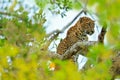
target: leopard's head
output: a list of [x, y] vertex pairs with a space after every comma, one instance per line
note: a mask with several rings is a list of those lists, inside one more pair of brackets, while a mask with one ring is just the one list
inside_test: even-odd
[[80, 23], [83, 30], [86, 34], [91, 35], [94, 33], [94, 27], [95, 25], [93, 20], [87, 17], [83, 17], [81, 18], [80, 19]]

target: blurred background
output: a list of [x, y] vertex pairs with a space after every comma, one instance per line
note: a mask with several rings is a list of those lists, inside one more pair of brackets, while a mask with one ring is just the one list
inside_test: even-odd
[[[120, 63], [118, 61], [117, 65], [112, 65], [112, 61], [111, 59], [116, 55], [117, 55], [112, 49], [118, 50], [119, 52], [120, 48], [120, 13], [120, 0], [97, 0], [99, 1], [93, 0], [0, 0], [0, 80], [98, 80], [96, 79], [103, 80], [109, 80], [113, 78], [112, 76], [118, 76], [115, 78], [119, 78], [119, 72], [116, 72], [116, 69], [112, 72], [111, 70], [110, 72], [111, 66], [115, 66], [113, 67], [120, 69], [119, 67]], [[96, 26], [94, 35], [90, 36], [89, 39], [91, 41], [95, 41], [97, 40], [97, 36], [100, 32], [101, 28], [105, 25], [106, 28], [107, 26], [107, 32], [105, 36], [105, 40], [106, 45], [100, 44], [99, 45], [90, 47], [88, 54], [88, 55], [85, 56], [88, 58], [88, 62], [86, 64], [90, 64], [89, 68], [78, 72], [78, 69], [76, 64], [69, 60], [62, 61], [57, 59], [51, 59], [50, 57], [46, 56], [48, 54], [52, 52], [50, 51], [56, 51], [57, 44], [58, 44], [60, 40], [66, 36], [66, 31], [82, 16], [87, 16], [91, 18], [95, 21]], [[51, 42], [45, 38], [49, 33], [57, 29], [61, 30], [64, 26], [66, 26], [83, 8], [87, 8], [89, 14], [85, 15], [83, 14], [79, 16], [73, 24], [66, 29], [64, 33], [61, 34], [55, 39]], [[53, 69], [50, 68], [55, 68]]]

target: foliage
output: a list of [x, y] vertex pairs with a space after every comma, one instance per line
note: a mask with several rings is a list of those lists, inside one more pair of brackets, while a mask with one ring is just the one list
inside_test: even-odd
[[[46, 56], [49, 52], [50, 53], [47, 49], [48, 48], [44, 48], [46, 43], [45, 38], [46, 34], [44, 26], [43, 26], [46, 20], [45, 17], [44, 9], [48, 6], [50, 11], [55, 14], [60, 14], [61, 16], [65, 16], [65, 12], [71, 9], [81, 9], [81, 3], [77, 0], [35, 0], [38, 7], [39, 7], [39, 11], [38, 12], [34, 12], [34, 14], [31, 19], [28, 17], [29, 13], [29, 12], [25, 10], [25, 8], [20, 5], [20, 6], [16, 11], [15, 8], [17, 5], [22, 4], [22, 2], [20, 3], [16, 0], [14, 0], [11, 6], [8, 6], [8, 7], [3, 10], [5, 11], [0, 12], [0, 80], [104, 80], [109, 80], [111, 79], [111, 75], [109, 71], [109, 70], [111, 66], [111, 56], [113, 56], [112, 52], [108, 46], [106, 47], [100, 44], [101, 45], [95, 46], [90, 48], [90, 51], [87, 56], [89, 58], [88, 65], [86, 70], [82, 70], [78, 72], [76, 64], [69, 60], [67, 61], [53, 60]], [[120, 26], [119, 21], [120, 15], [120, 11], [118, 10], [120, 6], [120, 0], [101, 0], [95, 1], [97, 0], [89, 0], [88, 6], [89, 6], [91, 10], [89, 11], [93, 11], [91, 7], [97, 4], [96, 11], [96, 13], [98, 16], [100, 24], [107, 24], [107, 27], [109, 27], [108, 32], [106, 36], [107, 36], [110, 47], [114, 45], [115, 46], [119, 49], [120, 47], [120, 39], [119, 35], [120, 33]], [[55, 62], [55, 71], [50, 71], [48, 67], [47, 63], [50, 59], [54, 64]], [[75, 2], [77, 1], [78, 3]]]

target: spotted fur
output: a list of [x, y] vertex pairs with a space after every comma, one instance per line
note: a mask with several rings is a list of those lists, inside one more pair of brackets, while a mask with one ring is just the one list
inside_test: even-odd
[[67, 31], [67, 35], [59, 44], [57, 48], [57, 53], [60, 54], [64, 54], [66, 50], [72, 46], [72, 45], [78, 41], [88, 41], [87, 33], [88, 35], [92, 35], [94, 32], [94, 21], [87, 17], [81, 17], [74, 26], [73, 26]]

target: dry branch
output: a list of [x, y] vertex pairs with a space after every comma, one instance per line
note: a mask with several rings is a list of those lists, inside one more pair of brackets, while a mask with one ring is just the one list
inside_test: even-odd
[[106, 28], [108, 27], [104, 26], [103, 27], [100, 34], [98, 36], [98, 42], [102, 43], [103, 45], [104, 43], [104, 37], [106, 33]]

